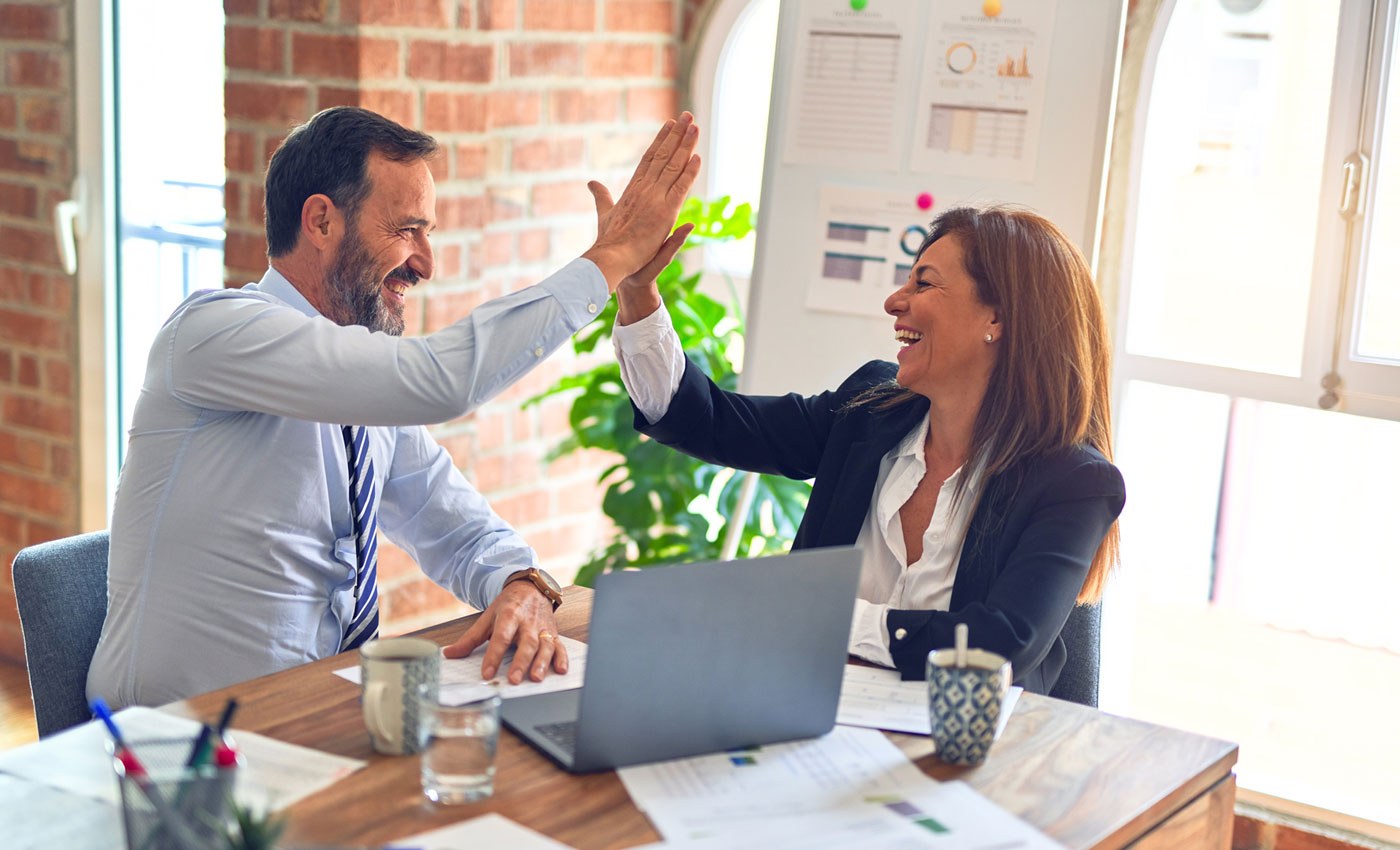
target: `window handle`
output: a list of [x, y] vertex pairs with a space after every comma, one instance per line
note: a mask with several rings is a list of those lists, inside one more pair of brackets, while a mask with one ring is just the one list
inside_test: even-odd
[[1343, 161], [1343, 192], [1338, 212], [1345, 218], [1352, 218], [1360, 212], [1360, 200], [1362, 184], [1369, 158], [1358, 152], [1353, 152]]
[[72, 197], [57, 203], [53, 211], [53, 225], [61, 262], [65, 273], [72, 276], [77, 270], [77, 238], [85, 234], [86, 226], [84, 206], [85, 200], [85, 185], [81, 176], [73, 180], [71, 189]]

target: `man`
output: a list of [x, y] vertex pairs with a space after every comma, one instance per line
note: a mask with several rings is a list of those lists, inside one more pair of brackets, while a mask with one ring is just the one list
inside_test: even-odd
[[424, 338], [402, 339], [405, 293], [433, 273], [434, 184], [426, 161], [437, 151], [434, 140], [365, 110], [339, 107], [321, 112], [289, 135], [268, 165], [265, 196], [269, 269], [258, 284], [190, 296], [156, 335], [136, 409], [112, 519], [108, 614], [89, 674], [88, 693], [116, 706], [163, 703], [357, 647], [378, 632], [376, 528], [404, 547], [432, 579], [485, 613], [447, 652], [462, 657], [489, 639], [482, 674], [493, 677], [510, 645], [518, 649], [507, 675], [511, 683], [567, 670], [568, 658], [554, 637], [558, 585], [538, 570], [535, 553], [472, 489], [423, 426], [463, 415], [517, 379], [597, 315], [621, 279], [677, 248], [685, 233], [668, 234], [699, 165], [690, 115], [663, 126], [616, 205], [601, 184], [590, 183], [599, 212], [599, 236], [589, 251], [540, 284], [482, 305], [461, 321]]

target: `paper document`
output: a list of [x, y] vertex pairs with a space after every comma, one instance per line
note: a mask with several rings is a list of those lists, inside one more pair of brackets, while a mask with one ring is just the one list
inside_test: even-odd
[[[489, 681], [481, 677], [481, 664], [486, 648], [484, 644], [465, 658], [455, 659], [442, 658], [440, 673], [440, 698], [447, 703], [460, 704], [489, 696], [494, 690], [503, 699], [582, 688], [586, 665], [587, 645], [569, 637], [557, 636], [568, 652], [569, 672], [561, 676], [552, 672], [541, 682], [534, 682], [527, 679], [516, 685], [509, 684], [505, 677], [514, 656], [514, 648], [507, 651], [498, 670], [498, 675]], [[337, 669], [334, 674], [358, 685], [362, 679], [359, 666]]]
[[567, 846], [527, 828], [499, 814], [491, 813], [435, 830], [392, 841], [389, 848], [402, 847], [418, 850], [477, 850], [484, 847], [493, 850], [568, 850]]
[[[364, 766], [364, 761], [333, 755], [233, 728], [228, 735], [246, 763], [236, 784], [236, 800], [258, 809], [286, 807]], [[0, 772], [80, 796], [117, 805], [119, 792], [108, 747], [109, 735], [101, 722], [93, 721], [30, 745], [0, 753]], [[114, 719], [126, 739], [175, 738], [194, 739], [200, 728], [199, 722], [146, 707], [132, 707], [118, 712]]]
[[915, 192], [881, 190], [825, 183], [820, 188], [818, 216], [812, 236], [814, 271], [808, 284], [806, 306], [810, 309], [861, 316], [886, 317], [883, 304], [889, 294], [906, 283], [917, 258], [919, 247], [928, 234], [928, 223], [935, 212], [918, 209]]
[[892, 847], [1043, 848], [1059, 846], [960, 783], [939, 784], [925, 775], [879, 731], [839, 726], [823, 738], [746, 749], [621, 769], [618, 773], [633, 800], [665, 838], [679, 847], [700, 839], [709, 842], [696, 847]]
[[118, 807], [14, 777], [0, 775], [0, 812], [4, 812], [4, 846], [10, 850], [106, 850], [122, 846], [124, 840]]
[[[928, 687], [924, 681], [902, 681], [897, 670], [848, 665], [845, 670], [837, 717], [838, 724], [925, 735], [930, 735]], [[1000, 737], [1014, 709], [1022, 688], [1011, 687], [1004, 702], [996, 733]]]

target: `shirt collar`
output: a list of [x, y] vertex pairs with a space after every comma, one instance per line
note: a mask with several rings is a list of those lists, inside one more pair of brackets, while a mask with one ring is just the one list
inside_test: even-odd
[[260, 281], [255, 284], [249, 284], [250, 288], [272, 296], [295, 308], [304, 314], [313, 317], [321, 315], [318, 311], [292, 283], [274, 268], [270, 266]]

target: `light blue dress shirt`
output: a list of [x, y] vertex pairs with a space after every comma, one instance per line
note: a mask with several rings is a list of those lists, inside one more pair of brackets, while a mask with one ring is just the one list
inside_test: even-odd
[[536, 564], [536, 555], [469, 484], [423, 426], [462, 416], [514, 382], [600, 313], [609, 295], [603, 276], [592, 263], [579, 258], [538, 285], [483, 304], [457, 323], [425, 337], [403, 338], [335, 324], [324, 317], [275, 269], [242, 289], [195, 293], [178, 308], [156, 335], [136, 409], [112, 517], [108, 612], [88, 678], [88, 696], [105, 698], [114, 707], [164, 703], [331, 655], [352, 613], [356, 561], [342, 425], [367, 425], [380, 498], [378, 519], [381, 532], [411, 554], [428, 576], [468, 604], [483, 608], [496, 597], [511, 569]]

